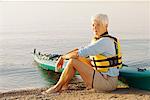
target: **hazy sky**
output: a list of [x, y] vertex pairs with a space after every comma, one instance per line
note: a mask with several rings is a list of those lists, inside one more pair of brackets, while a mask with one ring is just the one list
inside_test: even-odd
[[[12, 33], [15, 32], [19, 33], [42, 32], [47, 32], [51, 33], [56, 32], [60, 32], [64, 34], [84, 33], [91, 34], [90, 17], [95, 14], [98, 13], [104, 13], [108, 15], [109, 19], [109, 32], [113, 32], [114, 33], [122, 39], [150, 39], [150, 2], [148, 1], [123, 1], [125, 2], [117, 1], [111, 1], [103, 2], [105, 1], [90, 2], [86, 1], [78, 2], [71, 1], [73, 2], [52, 2], [48, 1], [42, 2], [25, 2], [21, 1], [23, 2], [0, 2], [0, 34], [4, 34], [6, 32]], [[12, 1], [10, 0], [2, 0], [5, 1]]]

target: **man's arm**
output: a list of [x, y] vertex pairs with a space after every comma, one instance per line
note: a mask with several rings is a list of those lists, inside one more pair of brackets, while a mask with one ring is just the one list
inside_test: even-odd
[[77, 48], [69, 52], [62, 56], [63, 60], [64, 59], [77, 58], [78, 58], [78, 49]]

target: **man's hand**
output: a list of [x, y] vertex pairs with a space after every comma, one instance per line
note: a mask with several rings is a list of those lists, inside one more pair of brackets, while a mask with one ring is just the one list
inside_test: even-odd
[[58, 72], [58, 69], [59, 71], [62, 67], [64, 63], [64, 58], [63, 60], [62, 56], [60, 56], [56, 63], [55, 71]]

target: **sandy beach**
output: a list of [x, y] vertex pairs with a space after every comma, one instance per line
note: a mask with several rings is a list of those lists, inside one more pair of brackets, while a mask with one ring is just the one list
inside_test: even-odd
[[41, 88], [33, 89], [12, 91], [1, 93], [0, 94], [0, 100], [150, 100], [150, 91], [147, 91], [131, 88], [117, 89], [117, 90], [110, 92], [97, 92], [93, 90], [86, 90], [85, 85], [84, 83], [81, 82], [77, 83], [70, 83], [69, 85], [69, 89], [65, 91], [63, 91], [59, 93], [48, 94], [44, 95], [40, 93], [45, 90], [49, 88]]

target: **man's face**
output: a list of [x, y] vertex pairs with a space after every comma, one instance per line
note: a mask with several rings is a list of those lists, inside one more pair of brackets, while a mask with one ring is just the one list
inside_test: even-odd
[[92, 30], [94, 34], [94, 35], [99, 36], [100, 32], [101, 25], [100, 24], [97, 20], [93, 20], [95, 21], [92, 21]]

